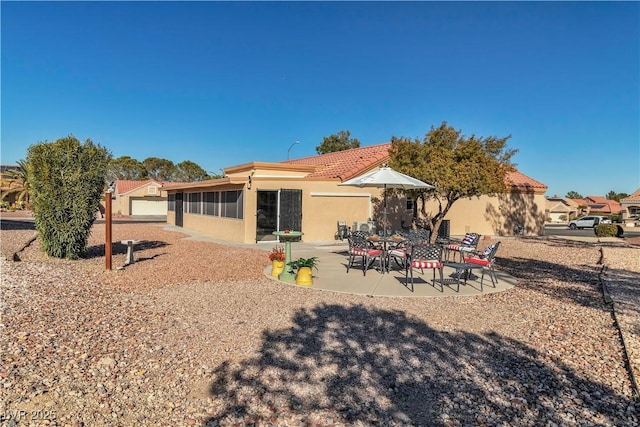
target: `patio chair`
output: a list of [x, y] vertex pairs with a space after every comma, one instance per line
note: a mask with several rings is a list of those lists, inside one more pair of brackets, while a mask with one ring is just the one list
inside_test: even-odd
[[396, 234], [404, 238], [388, 250], [388, 263], [391, 264], [391, 259], [400, 268], [405, 269], [408, 256], [408, 251], [410, 250], [410, 246], [420, 244], [428, 244], [429, 242], [430, 230], [411, 230], [407, 231], [398, 231]]
[[411, 291], [414, 292], [414, 283], [413, 270], [419, 268], [424, 275], [424, 269], [433, 269], [433, 276], [432, 283], [435, 288], [436, 281], [435, 271], [439, 269], [441, 293], [443, 290], [443, 265], [441, 261], [442, 251], [442, 247], [434, 244], [414, 244], [409, 247], [405, 270], [405, 284], [408, 285], [410, 277], [411, 285]]
[[477, 251], [477, 246], [480, 240], [481, 235], [477, 233], [466, 233], [462, 240], [458, 241], [449, 241], [449, 243], [445, 244], [444, 247], [445, 252], [444, 257], [446, 261], [450, 261], [450, 254], [454, 252], [454, 257], [453, 261], [455, 261], [455, 254], [458, 253], [460, 262], [462, 262], [464, 257], [465, 253], [469, 254]]
[[482, 266], [482, 275], [480, 283], [481, 289], [482, 290], [484, 274], [487, 270], [491, 279], [492, 285], [495, 288], [498, 281], [494, 268], [496, 254], [501, 242], [499, 241], [494, 244], [488, 245], [482, 252], [478, 252], [472, 256], [464, 258], [464, 262]]
[[349, 255], [347, 267], [347, 274], [354, 263], [357, 256], [358, 257], [362, 257], [362, 266], [363, 274], [366, 275], [366, 271], [372, 266], [376, 259], [378, 259], [380, 267], [380, 271], [384, 273], [384, 251], [376, 246], [366, 238], [369, 237], [369, 233], [354, 230], [348, 238], [349, 247], [348, 252]]

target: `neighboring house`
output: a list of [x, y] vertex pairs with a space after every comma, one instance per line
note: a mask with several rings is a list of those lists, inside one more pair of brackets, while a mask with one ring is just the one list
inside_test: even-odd
[[621, 206], [619, 202], [612, 200], [606, 198], [602, 196], [589, 196], [584, 199], [586, 204], [588, 207], [588, 214], [603, 214], [607, 215], [620, 214], [621, 210]]
[[546, 197], [545, 207], [545, 218], [550, 222], [567, 222], [577, 217], [582, 211], [579, 204], [573, 199], [554, 196]]
[[581, 199], [575, 198], [577, 199], [566, 199], [570, 201], [571, 201], [576, 205], [577, 205], [578, 209], [576, 217], [580, 217], [588, 214], [589, 213], [589, 209], [588, 202], [584, 199], [579, 198]]
[[[248, 243], [277, 240], [272, 231], [290, 229], [304, 232], [304, 241], [320, 241], [333, 240], [338, 230], [338, 220], [357, 227], [370, 221], [374, 223], [381, 217], [381, 189], [338, 186], [342, 182], [378, 168], [388, 162], [390, 142], [277, 163], [252, 162], [224, 169], [224, 178], [191, 183], [166, 183], [162, 189], [168, 193], [167, 223], [182, 227], [224, 240]], [[515, 225], [524, 224], [526, 234], [542, 234], [545, 216], [544, 194], [546, 186], [518, 172], [513, 172], [507, 177], [512, 190], [507, 194], [460, 200], [455, 203], [445, 219], [449, 221], [450, 235], [460, 235], [469, 230], [485, 235], [512, 235]], [[402, 216], [413, 203], [403, 196], [393, 195], [388, 198], [388, 217], [391, 229], [400, 229]]]
[[625, 220], [629, 219], [633, 217], [637, 220], [640, 218], [640, 188], [628, 197], [624, 198], [620, 200], [622, 219]]
[[[117, 180], [115, 184], [115, 190], [112, 194], [112, 214], [118, 216], [160, 215], [167, 215], [168, 200], [166, 192], [162, 190], [163, 183], [152, 179], [142, 181], [130, 180]], [[102, 210], [104, 210], [104, 204]]]

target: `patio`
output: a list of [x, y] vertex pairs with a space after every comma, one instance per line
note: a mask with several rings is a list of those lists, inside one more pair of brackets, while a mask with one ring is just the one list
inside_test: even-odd
[[[358, 263], [346, 273], [347, 255], [348, 247], [345, 240], [344, 245], [329, 245], [325, 246], [299, 242], [292, 244], [292, 258], [317, 256], [319, 260], [318, 270], [314, 270], [313, 285], [309, 286], [310, 289], [371, 296], [400, 297], [432, 297], [455, 296], [473, 296], [501, 292], [513, 288], [516, 284], [515, 278], [501, 271], [496, 271], [498, 282], [494, 288], [488, 273], [485, 273], [483, 288], [481, 292], [480, 280], [481, 270], [474, 270], [474, 274], [468, 279], [466, 285], [461, 281], [459, 292], [452, 276], [455, 270], [449, 267], [444, 268], [445, 283], [442, 292], [438, 282], [435, 288], [431, 282], [433, 275], [431, 270], [425, 270], [424, 275], [420, 274], [419, 269], [414, 272], [414, 293], [405, 284], [405, 274], [403, 270], [396, 267], [387, 274], [383, 274], [372, 268], [368, 270], [365, 277]], [[269, 264], [264, 271], [265, 275], [273, 280], [278, 280], [270, 276], [271, 267]], [[296, 286], [295, 282], [282, 282], [280, 283]]]

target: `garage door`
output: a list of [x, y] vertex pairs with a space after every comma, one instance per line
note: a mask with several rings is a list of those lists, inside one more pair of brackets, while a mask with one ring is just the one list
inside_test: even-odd
[[156, 198], [152, 199], [148, 198], [142, 199], [131, 199], [131, 215], [167, 215], [168, 204], [166, 199]]

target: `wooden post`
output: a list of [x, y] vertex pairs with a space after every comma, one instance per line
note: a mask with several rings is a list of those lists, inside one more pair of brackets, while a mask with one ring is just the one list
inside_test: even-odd
[[105, 233], [105, 249], [106, 269], [111, 271], [112, 267], [112, 205], [111, 192], [105, 192], [105, 224], [106, 228]]

